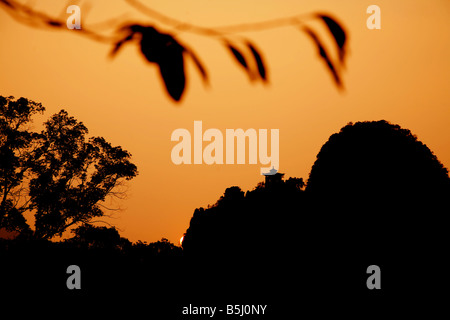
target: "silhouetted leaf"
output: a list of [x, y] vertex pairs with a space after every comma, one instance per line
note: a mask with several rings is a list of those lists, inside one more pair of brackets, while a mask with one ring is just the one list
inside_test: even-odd
[[2, 0], [1, 3], [2, 3], [9, 7], [13, 9], [15, 9], [15, 5], [14, 5], [7, 0]]
[[[132, 40], [136, 34], [141, 34], [140, 48], [142, 53], [148, 62], [158, 64], [160, 73], [168, 93], [174, 101], [179, 101], [184, 91], [186, 82], [184, 68], [184, 60], [183, 53], [186, 49], [170, 35], [158, 32], [154, 27], [135, 24], [125, 26], [119, 29], [119, 32], [128, 32], [127, 36], [116, 43], [111, 53], [112, 56], [115, 55], [122, 45], [126, 42]], [[194, 62], [199, 63], [197, 66], [200, 66], [202, 74], [206, 74], [204, 69], [196, 58], [194, 58]]]
[[199, 71], [202, 77], [204, 83], [207, 84], [209, 83], [209, 78], [206, 69], [203, 65], [199, 58], [197, 56], [191, 49], [184, 47], [185, 53], [187, 53], [192, 59], [195, 65]]
[[226, 44], [228, 48], [241, 66], [248, 71], [248, 65], [246, 60], [240, 51], [232, 45], [231, 44], [227, 42]]
[[319, 53], [319, 54], [323, 59], [327, 65], [328, 68], [332, 74], [336, 84], [339, 88], [343, 87], [338, 73], [335, 67], [329, 57], [325, 49], [317, 35], [310, 29], [306, 27], [302, 28], [311, 38], [314, 42], [318, 49]]
[[263, 81], [267, 81], [267, 75], [265, 65], [261, 56], [261, 55], [255, 47], [254, 45], [253, 45], [249, 42], [247, 42], [247, 44], [252, 53], [257, 65], [259, 75]]
[[158, 64], [159, 64], [160, 72], [165, 84], [167, 91], [172, 98], [176, 101], [180, 100], [185, 88], [185, 77], [184, 66], [183, 47], [177, 44], [169, 44], [165, 51], [167, 53], [161, 59]]
[[117, 42], [116, 43], [113, 49], [111, 50], [110, 55], [112, 57], [116, 55], [118, 51], [124, 43], [129, 41], [133, 38], [133, 34], [130, 34], [130, 35], [121, 40]]
[[140, 49], [145, 58], [150, 62], [159, 64], [159, 63], [162, 58], [164, 51], [165, 42], [161, 34], [152, 27], [143, 27], [139, 29], [135, 28], [134, 27], [135, 33], [141, 33], [142, 36], [140, 44], [141, 45]]
[[166, 88], [170, 96], [176, 101], [180, 100], [185, 88], [184, 56], [183, 58], [184, 47], [175, 40], [171, 35], [160, 33], [153, 27], [143, 27], [141, 28], [134, 28], [135, 32], [141, 32], [142, 36], [141, 43], [141, 51], [149, 62], [153, 62], [159, 65], [160, 72]]
[[318, 14], [317, 16], [326, 24], [329, 30], [333, 36], [338, 47], [339, 53], [339, 59], [343, 64], [344, 62], [345, 55], [346, 33], [340, 25], [339, 23], [329, 16], [324, 14]]
[[115, 56], [124, 43], [125, 43], [133, 39], [133, 38], [136, 33], [142, 33], [142, 31], [144, 27], [139, 25], [127, 25], [123, 26], [117, 30], [117, 33], [126, 33], [126, 36], [124, 37], [120, 40], [116, 42], [113, 49], [111, 50], [110, 55], [111, 57]]

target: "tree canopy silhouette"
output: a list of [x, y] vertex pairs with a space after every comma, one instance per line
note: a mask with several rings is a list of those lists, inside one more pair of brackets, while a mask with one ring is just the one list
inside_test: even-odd
[[65, 242], [76, 244], [80, 246], [89, 248], [89, 249], [112, 250], [119, 250], [124, 251], [131, 247], [131, 243], [128, 239], [121, 237], [119, 233], [115, 227], [109, 227], [102, 226], [100, 227], [88, 224], [83, 224], [78, 227], [71, 232], [75, 235]]
[[[229, 51], [232, 58], [249, 77], [250, 81], [260, 80], [264, 84], [268, 83], [269, 75], [267, 62], [258, 46], [248, 38], [241, 35], [245, 32], [260, 31], [281, 27], [293, 27], [303, 32], [310, 37], [326, 67], [331, 74], [338, 89], [343, 89], [341, 74], [344, 66], [347, 49], [348, 36], [346, 30], [337, 19], [326, 13], [312, 13], [254, 23], [216, 27], [204, 27], [188, 23], [166, 16], [136, 0], [124, 0], [127, 4], [144, 14], [151, 20], [155, 19], [156, 23], [140, 23], [118, 18], [108, 20], [106, 24], [108, 30], [113, 30], [106, 33], [100, 33], [84, 21], [80, 30], [72, 31], [96, 41], [112, 45], [111, 57], [115, 56], [119, 49], [126, 43], [136, 43], [147, 62], [158, 67], [159, 71], [167, 92], [171, 99], [176, 102], [180, 101], [185, 90], [187, 77], [185, 67], [185, 58], [191, 59], [198, 70], [206, 86], [209, 82], [208, 72], [198, 55], [186, 44], [179, 40], [181, 33], [192, 33], [210, 38], [220, 43], [225, 49]], [[15, 0], [0, 0], [0, 4], [13, 18], [22, 23], [38, 28], [61, 30], [68, 30], [64, 19], [54, 17]], [[320, 20], [335, 44], [335, 54], [325, 46], [311, 22]], [[170, 32], [163, 31], [170, 28]], [[338, 58], [333, 59], [333, 54]]]
[[0, 97], [0, 180], [1, 186], [0, 223], [1, 227], [22, 232], [31, 231], [23, 215], [27, 211], [35, 211], [35, 228], [33, 232], [35, 238], [50, 239], [57, 235], [61, 235], [69, 227], [91, 222], [96, 218], [105, 216], [102, 203], [108, 196], [122, 197], [124, 193], [120, 188], [125, 180], [129, 180], [137, 175], [137, 168], [130, 160], [131, 154], [120, 147], [114, 147], [102, 137], [85, 138], [89, 130], [83, 124], [67, 114], [63, 109], [44, 123], [44, 129], [39, 133], [32, 132], [28, 128], [34, 114], [46, 110], [41, 104], [24, 98], [16, 100], [12, 97]]
[[198, 208], [194, 212], [182, 243], [184, 253], [188, 256], [225, 259], [232, 261], [243, 259], [246, 261], [254, 259], [266, 258], [268, 256], [286, 254], [289, 249], [280, 243], [294, 241], [293, 236], [297, 233], [292, 228], [299, 228], [299, 219], [301, 215], [303, 196], [303, 179], [291, 178], [278, 184], [270, 185], [260, 184], [253, 190], [245, 193], [237, 186], [227, 188], [224, 194], [214, 205], [207, 208]]
[[42, 113], [45, 109], [41, 104], [22, 98], [15, 100], [11, 97], [6, 97], [0, 96], [0, 194], [1, 198], [0, 209], [0, 226], [10, 231], [16, 230], [21, 232], [29, 228], [23, 215], [28, 208], [27, 202], [20, 201], [26, 190], [22, 184], [26, 176], [32, 169], [36, 151], [38, 147], [36, 142], [38, 138], [38, 134], [28, 131], [26, 128], [30, 121], [32, 116], [38, 113]]

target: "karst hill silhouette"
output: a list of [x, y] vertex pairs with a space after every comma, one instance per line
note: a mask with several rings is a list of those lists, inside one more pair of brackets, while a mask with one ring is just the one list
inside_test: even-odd
[[383, 120], [379, 121], [350, 123], [331, 136], [322, 147], [312, 168], [306, 187], [292, 179], [270, 187], [261, 184], [245, 194], [237, 187], [228, 188], [216, 204], [208, 208], [196, 209], [186, 233], [183, 244], [184, 255], [198, 259], [217, 259], [227, 265], [227, 272], [245, 274], [244, 270], [260, 279], [275, 279], [300, 284], [305, 288], [321, 291], [365, 288], [367, 276], [366, 270], [369, 265], [379, 265], [384, 272], [384, 284], [392, 294], [409, 289], [418, 292], [428, 286], [436, 285], [440, 268], [444, 268], [445, 254], [448, 242], [448, 226], [446, 217], [449, 211], [450, 180], [447, 170], [425, 144], [421, 142], [408, 130]]
[[278, 232], [286, 223], [292, 208], [298, 208], [304, 191], [291, 180], [272, 187], [266, 187], [262, 182], [253, 190], [245, 193], [237, 186], [227, 188], [223, 196], [213, 205], [205, 209], [201, 208], [196, 209], [190, 223], [183, 242], [183, 250], [187, 256], [193, 255], [199, 257], [206, 256], [210, 258], [223, 256], [229, 258], [255, 258], [267, 255], [268, 250], [274, 254], [279, 253], [282, 239], [277, 237], [282, 235]]
[[450, 190], [450, 181], [447, 170], [425, 144], [421, 142], [410, 131], [384, 121], [360, 122], [346, 126], [338, 133], [331, 136], [321, 149], [311, 171], [306, 190], [311, 202], [310, 208], [323, 218], [324, 225], [328, 224], [325, 220], [332, 221], [331, 225], [341, 225], [341, 231], [377, 246], [382, 241], [391, 241], [390, 245], [400, 238], [406, 238], [408, 243], [419, 247], [433, 237], [442, 236], [445, 216], [448, 215]]
[[421, 142], [408, 130], [383, 121], [350, 123], [341, 129], [339, 133], [333, 134], [321, 149], [313, 166], [308, 181], [306, 191], [309, 203], [308, 209], [324, 240], [317, 249], [327, 256], [326, 261], [341, 261], [343, 270], [351, 270], [358, 265], [362, 267], [377, 263], [385, 272], [385, 285], [393, 292], [407, 292], [423, 297], [424, 292], [435, 293], [436, 286], [443, 282], [441, 278], [447, 264], [445, 254], [448, 250], [448, 222], [450, 191], [450, 182], [448, 171], [426, 145]]

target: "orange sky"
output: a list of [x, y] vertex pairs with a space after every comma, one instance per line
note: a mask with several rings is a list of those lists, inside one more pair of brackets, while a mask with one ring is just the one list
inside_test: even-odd
[[[211, 88], [205, 89], [198, 74], [190, 63], [188, 69], [188, 87], [181, 104], [175, 104], [166, 96], [155, 67], [145, 63], [134, 45], [125, 46], [113, 61], [107, 57], [111, 47], [65, 31], [36, 30], [17, 23], [0, 8], [0, 95], [24, 97], [43, 103], [48, 111], [36, 124], [63, 108], [89, 128], [91, 135], [103, 136], [114, 145], [120, 145], [132, 153], [132, 161], [138, 166], [139, 175], [128, 184], [128, 199], [119, 203], [123, 210], [107, 221], [118, 227], [122, 235], [133, 241], [155, 241], [165, 237], [176, 243], [186, 229], [195, 208], [214, 203], [228, 186], [238, 185], [244, 190], [252, 189], [262, 178], [259, 174], [261, 165], [174, 165], [171, 160], [171, 149], [176, 143], [170, 141], [172, 130], [185, 127], [193, 133], [193, 120], [203, 120], [203, 129], [218, 128], [224, 133], [226, 128], [280, 129], [280, 170], [290, 176], [307, 178], [311, 167], [322, 144], [348, 122], [385, 119], [409, 129], [432, 150], [446, 167], [450, 167], [450, 60], [450, 4], [447, 0], [421, 1], [320, 1], [228, 0], [164, 1], [148, 1], [154, 9], [181, 20], [205, 26], [217, 26], [252, 22], [317, 11], [330, 13], [344, 25], [349, 33], [349, 54], [344, 75], [345, 93], [338, 92], [309, 38], [294, 27], [242, 34], [257, 44], [263, 53], [269, 68], [270, 85], [251, 84], [227, 51], [215, 40], [195, 35], [183, 34], [178, 38], [193, 47], [207, 67], [211, 78]], [[83, 10], [83, 3], [92, 3], [91, 10], [81, 19], [86, 25], [127, 13], [129, 18], [145, 18], [123, 1], [78, 1]], [[367, 30], [366, 25], [366, 7], [376, 3], [381, 9], [381, 30]], [[54, 15], [60, 14], [67, 4], [57, 1], [40, 1], [35, 8]]]

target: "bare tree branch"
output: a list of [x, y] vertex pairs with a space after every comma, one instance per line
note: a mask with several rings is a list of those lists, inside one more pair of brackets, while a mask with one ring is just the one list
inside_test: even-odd
[[[81, 29], [76, 30], [76, 34], [85, 36], [95, 41], [114, 45], [110, 56], [114, 56], [125, 43], [133, 43], [139, 47], [147, 62], [158, 66], [168, 94], [174, 102], [180, 102], [185, 89], [186, 78], [185, 69], [185, 59], [190, 57], [199, 71], [206, 86], [208, 82], [208, 75], [207, 70], [192, 49], [175, 38], [175, 34], [185, 32], [212, 38], [232, 51], [232, 56], [249, 77], [251, 81], [261, 79], [263, 84], [268, 84], [267, 73], [268, 69], [262, 53], [252, 41], [240, 35], [247, 32], [255, 32], [284, 27], [294, 27], [310, 36], [319, 48], [320, 57], [325, 63], [325, 67], [329, 70], [338, 89], [343, 89], [341, 71], [345, 58], [347, 37], [344, 29], [331, 15], [314, 13], [303, 14], [257, 22], [213, 27], [205, 27], [189, 23], [170, 17], [151, 8], [144, 4], [139, 0], [124, 0], [125, 3], [151, 19], [152, 24], [126, 20], [126, 14], [88, 26], [85, 21]], [[36, 10], [15, 0], [0, 0], [0, 3], [11, 16], [21, 23], [38, 28], [73, 30], [66, 28], [66, 22], [62, 14], [58, 17], [53, 17], [47, 14]], [[306, 24], [313, 20], [321, 20], [335, 41], [337, 48], [338, 61], [334, 61], [328, 51], [317, 38], [311, 36], [317, 34]], [[160, 25], [164, 25], [169, 33], [160, 32]], [[256, 63], [251, 63], [252, 67], [241, 62], [245, 59]], [[237, 50], [238, 45], [245, 47], [244, 51]], [[98, 32], [105, 29], [103, 33]]]

